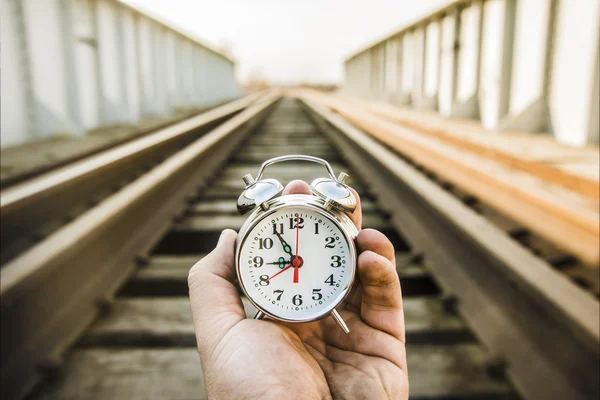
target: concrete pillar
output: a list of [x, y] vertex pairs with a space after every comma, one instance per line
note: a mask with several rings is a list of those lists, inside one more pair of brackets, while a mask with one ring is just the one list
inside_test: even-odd
[[100, 74], [100, 99], [101, 121], [106, 124], [124, 123], [130, 121], [127, 114], [126, 85], [124, 80], [126, 75], [124, 59], [125, 53], [123, 39], [124, 35], [120, 11], [117, 4], [109, 0], [96, 0], [96, 20], [98, 67]]
[[123, 87], [125, 91], [126, 119], [129, 123], [134, 124], [141, 120], [144, 111], [143, 86], [144, 82], [141, 73], [141, 52], [138, 44], [139, 34], [139, 20], [131, 10], [127, 9], [121, 9], [122, 36], [123, 60]]
[[16, 145], [35, 138], [37, 125], [33, 111], [35, 104], [33, 89], [31, 85], [31, 71], [25, 26], [23, 6], [21, 0], [1, 0], [0, 5], [0, 11], [4, 17], [0, 26], [0, 33], [2, 40], [2, 49], [0, 53], [1, 67], [0, 65], [1, 81], [0, 87], [2, 100], [0, 103], [2, 116], [0, 120], [2, 136], [1, 142], [3, 147]]
[[77, 81], [74, 77], [76, 72], [76, 68], [74, 60], [74, 42], [72, 30], [72, 3], [68, 0], [23, 0], [24, 30], [30, 68], [31, 89], [33, 93], [33, 111], [36, 115], [32, 131], [35, 137], [46, 137], [59, 133], [63, 134], [82, 135], [84, 130], [81, 124], [78, 102]]
[[424, 27], [425, 45], [423, 72], [423, 87], [421, 107], [434, 110], [438, 108], [439, 79], [440, 59], [440, 25], [438, 21], [431, 21]]
[[458, 36], [459, 41], [458, 52], [456, 77], [457, 75], [455, 98], [451, 113], [452, 116], [467, 118], [479, 118], [478, 91], [479, 85], [480, 49], [480, 27], [482, 3], [475, 3], [468, 7], [460, 10], [460, 22]]
[[599, 144], [598, 114], [600, 109], [598, 88], [599, 84], [600, 12], [600, 2], [593, 0], [579, 0], [576, 6], [569, 2], [564, 0], [558, 2], [558, 11], [555, 25], [554, 50], [551, 55], [552, 60], [548, 92], [549, 113], [554, 134], [559, 141], [574, 145], [593, 144]]
[[519, 0], [516, 4], [516, 9], [513, 57], [508, 107], [508, 115], [504, 117], [499, 126], [501, 130], [511, 131], [515, 130], [535, 132], [549, 132], [549, 113], [547, 101], [545, 97], [547, 77], [547, 56], [550, 35], [549, 34], [553, 0]]

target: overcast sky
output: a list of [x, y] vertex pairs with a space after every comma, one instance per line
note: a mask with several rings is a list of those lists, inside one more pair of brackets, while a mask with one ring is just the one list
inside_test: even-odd
[[175, 24], [194, 33], [215, 47], [228, 47], [237, 62], [237, 76], [240, 81], [245, 81], [250, 75], [259, 75], [273, 83], [340, 83], [343, 78], [342, 60], [358, 48], [450, 2], [447, 0], [209, 0], [125, 0], [160, 15]]

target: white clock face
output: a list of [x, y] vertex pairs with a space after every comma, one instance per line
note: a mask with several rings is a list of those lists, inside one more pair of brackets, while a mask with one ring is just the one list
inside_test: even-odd
[[340, 227], [331, 219], [308, 207], [295, 206], [283, 208], [266, 216], [255, 225], [248, 233], [239, 252], [238, 269], [240, 280], [247, 294], [253, 302], [268, 313], [281, 319], [296, 321], [304, 321], [317, 318], [331, 311], [343, 298], [352, 283], [355, 269], [354, 251]]

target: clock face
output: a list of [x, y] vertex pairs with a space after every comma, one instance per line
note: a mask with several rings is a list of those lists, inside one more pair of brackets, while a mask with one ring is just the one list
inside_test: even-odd
[[328, 217], [309, 207], [297, 206], [283, 207], [265, 216], [248, 232], [238, 254], [238, 276], [249, 298], [265, 312], [281, 319], [293, 321], [305, 321], [318, 318], [329, 312], [343, 300], [352, 283], [355, 270], [355, 253], [349, 240], [338, 224]]

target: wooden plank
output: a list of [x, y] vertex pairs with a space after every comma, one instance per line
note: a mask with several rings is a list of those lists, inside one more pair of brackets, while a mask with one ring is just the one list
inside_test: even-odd
[[197, 352], [193, 349], [90, 349], [73, 351], [61, 376], [54, 384], [47, 385], [36, 399], [52, 400], [103, 400], [126, 399], [130, 400], [177, 399], [207, 399], [206, 388], [202, 377], [200, 361]]
[[[81, 340], [79, 345], [86, 346], [190, 346], [195, 347], [196, 343], [189, 301], [187, 297], [157, 298], [150, 297], [146, 298], [122, 298], [117, 300], [108, 314], [96, 322]], [[248, 318], [254, 318], [256, 310], [247, 299], [243, 298], [244, 307]]]
[[[204, 216], [191, 216], [186, 218], [180, 223], [174, 226], [173, 228], [154, 249], [154, 254], [194, 254], [211, 251], [216, 244], [222, 230], [227, 228], [237, 230], [240, 228], [246, 217], [242, 216], [220, 215], [210, 217]], [[397, 251], [406, 251], [410, 250], [407, 243], [396, 230], [391, 227], [383, 218], [375, 214], [365, 214], [363, 221], [363, 228], [372, 228], [378, 230], [387, 236]]]
[[273, 141], [271, 136], [267, 136], [263, 139], [259, 138], [253, 138], [249, 139], [245, 146], [241, 149], [240, 154], [255, 155], [265, 153], [270, 154], [274, 153], [283, 154], [294, 154], [290, 152], [301, 147], [303, 153], [308, 154], [318, 153], [325, 154], [331, 154], [335, 156], [339, 154], [336, 150], [329, 145], [325, 140], [321, 140], [319, 136], [313, 135], [304, 136], [304, 142], [291, 144], [288, 138], [283, 137], [278, 141]]
[[425, 137], [412, 130], [404, 128], [341, 101], [320, 95], [307, 95], [311, 99], [336, 110], [346, 118], [395, 150], [411, 158], [416, 162], [454, 184], [463, 188], [481, 200], [502, 212], [562, 248], [577, 256], [589, 266], [597, 268], [600, 262], [600, 219], [597, 201], [585, 199], [556, 186], [546, 184], [540, 180], [521, 171], [517, 171], [467, 151], [451, 147], [433, 138]]
[[[600, 153], [597, 148], [576, 148], [560, 144], [541, 135], [529, 135], [524, 137], [525, 133], [516, 134], [504, 133], [500, 135], [494, 135], [487, 132], [483, 127], [462, 121], [450, 120], [442, 117], [438, 114], [400, 108], [388, 104], [367, 102], [352, 98], [352, 100], [376, 115], [416, 130], [447, 143], [503, 163], [512, 168], [520, 169], [545, 180], [562, 186], [580, 194], [595, 199], [600, 199], [600, 192], [597, 179], [593, 179], [588, 175], [576, 173], [573, 169], [561, 169], [560, 160], [565, 158], [569, 159], [584, 157], [593, 159], [596, 171], [600, 170]], [[524, 139], [529, 143], [525, 144]]]
[[577, 163], [562, 163], [561, 166], [562, 169], [570, 173], [573, 173], [585, 176], [591, 179], [600, 179], [600, 174], [599, 170], [598, 165], [594, 164], [587, 164]]
[[220, 214], [229, 214], [233, 215], [238, 214], [236, 203], [232, 201], [206, 200], [193, 204], [190, 209], [190, 212], [196, 214], [205, 214], [209, 215]]
[[[157, 298], [142, 297], [140, 298], [119, 298], [106, 316], [97, 321], [81, 340], [80, 346], [195, 346], [195, 337], [188, 297]], [[455, 343], [473, 340], [465, 325], [456, 315], [446, 312], [440, 299], [434, 298], [413, 298], [404, 299], [404, 307], [407, 341], [411, 343]], [[242, 297], [247, 317], [254, 317], [256, 310], [247, 299]]]
[[[208, 214], [212, 215], [217, 214], [238, 214], [236, 203], [235, 201], [206, 200], [202, 200], [197, 203], [193, 204], [190, 209], [190, 214]], [[375, 202], [369, 199], [361, 200], [361, 206], [363, 213], [370, 213], [375, 212], [377, 206]]]
[[[39, 391], [38, 400], [105, 400], [122, 399], [138, 400], [169, 399], [207, 399], [206, 388], [202, 378], [200, 362], [196, 350], [189, 348], [170, 348], [166, 349], [81, 349], [74, 352], [69, 359], [64, 372], [57, 381]], [[472, 343], [454, 346], [409, 345], [407, 355], [410, 372], [410, 399], [417, 399], [513, 399], [517, 397], [506, 382], [489, 377], [484, 369], [488, 354], [480, 347]]]
[[[253, 154], [248, 154], [240, 153], [235, 157], [230, 160], [234, 163], [261, 163], [269, 159], [282, 155], [281, 152], [275, 151], [268, 153], [264, 152]], [[329, 153], [315, 152], [310, 154], [310, 155], [325, 159], [329, 161], [336, 162], [341, 162], [341, 156]]]
[[490, 357], [480, 346], [474, 345], [440, 346], [417, 345], [411, 346], [410, 343], [407, 347], [407, 360], [409, 367], [410, 399], [443, 399], [447, 398], [458, 399], [517, 399], [516, 395], [506, 382], [492, 378], [486, 373], [486, 364]]
[[330, 143], [325, 138], [316, 136], [311, 136], [308, 144], [306, 138], [309, 133], [296, 132], [296, 136], [272, 136], [278, 133], [273, 130], [272, 135], [260, 137], [261, 136], [256, 136], [250, 139], [249, 143], [256, 146], [277, 146], [291, 148], [288, 146], [302, 146], [303, 150], [306, 148], [307, 150], [330, 147]]
[[[246, 146], [246, 148], [238, 152], [233, 159], [235, 160], [256, 161], [261, 163], [266, 160], [275, 157], [287, 154], [295, 154], [289, 146], [283, 146], [279, 147], [273, 146]], [[328, 148], [315, 148], [311, 153], [311, 155], [329, 160], [334, 160], [339, 161], [340, 157], [339, 153], [332, 149]]]

